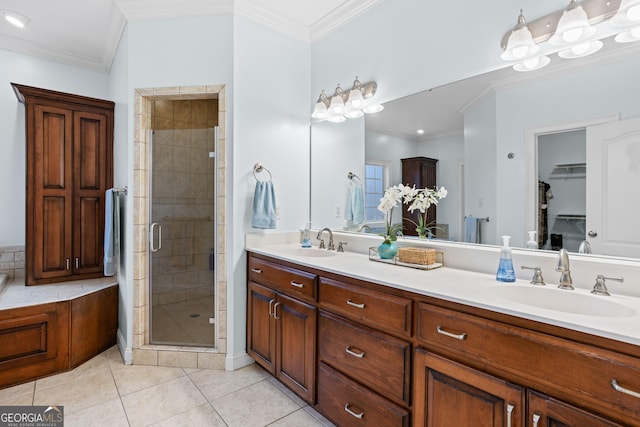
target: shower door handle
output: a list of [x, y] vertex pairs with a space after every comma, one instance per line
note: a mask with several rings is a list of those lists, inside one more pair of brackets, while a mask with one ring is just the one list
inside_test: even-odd
[[[154, 252], [158, 252], [162, 247], [162, 226], [158, 223], [153, 223], [151, 224], [150, 233], [150, 241], [151, 251]], [[154, 240], [155, 235], [154, 231], [157, 227], [158, 231], [158, 244], [157, 248], [154, 244]]]

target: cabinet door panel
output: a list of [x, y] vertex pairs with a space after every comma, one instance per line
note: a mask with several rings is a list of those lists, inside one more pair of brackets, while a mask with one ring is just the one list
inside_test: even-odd
[[542, 394], [529, 390], [527, 394], [528, 406], [528, 412], [527, 416], [528, 422], [531, 427], [621, 427], [621, 425], [613, 423], [598, 416], [587, 412]]
[[103, 267], [103, 256], [104, 239], [102, 222], [104, 224], [104, 208], [101, 197], [93, 197], [81, 197], [77, 199], [77, 205], [74, 210], [76, 227], [74, 235], [74, 263], [73, 265], [74, 273], [81, 273], [100, 272]]
[[276, 334], [275, 320], [271, 315], [271, 310], [276, 301], [276, 293], [269, 289], [254, 283], [250, 282], [248, 287], [247, 328], [247, 352], [254, 360], [268, 371], [273, 374], [275, 373], [276, 343], [275, 332]]
[[278, 295], [278, 305], [274, 308], [277, 324], [277, 349], [278, 353], [276, 369], [276, 376], [301, 397], [310, 403], [314, 403], [315, 389], [315, 358], [316, 310], [313, 306], [295, 300], [283, 295]]
[[36, 180], [42, 189], [60, 189], [70, 188], [70, 172], [68, 168], [71, 164], [71, 116], [70, 111], [50, 106], [35, 106], [36, 117], [35, 124], [35, 148]]
[[418, 348], [415, 353], [414, 394], [415, 426], [442, 427], [454, 426], [459, 427], [515, 427], [524, 426], [524, 390], [517, 386]]
[[106, 155], [107, 131], [107, 119], [105, 115], [86, 112], [74, 112], [74, 147], [76, 162], [76, 188], [82, 190], [105, 190], [106, 169], [105, 165]]

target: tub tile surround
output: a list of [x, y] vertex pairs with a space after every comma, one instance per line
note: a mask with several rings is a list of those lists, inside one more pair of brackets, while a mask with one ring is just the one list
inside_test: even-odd
[[[133, 364], [201, 368], [224, 368], [226, 354], [226, 298], [222, 297], [226, 291], [226, 267], [225, 258], [226, 248], [224, 237], [226, 233], [226, 222], [224, 214], [226, 207], [225, 177], [226, 173], [226, 131], [225, 86], [221, 85], [135, 89], [134, 97], [134, 205], [134, 299]], [[218, 145], [216, 154], [217, 168], [217, 195], [216, 193], [218, 243], [215, 282], [215, 348], [183, 346], [158, 346], [149, 344], [149, 309], [152, 302], [149, 293], [149, 260], [147, 250], [149, 246], [148, 237], [150, 219], [149, 214], [149, 173], [150, 145], [148, 139], [149, 131], [153, 128], [152, 124], [154, 101], [170, 100], [191, 101], [195, 103], [217, 97], [218, 109]], [[177, 113], [183, 123], [192, 120], [202, 121], [205, 125], [212, 121], [207, 114], [189, 118], [188, 108], [182, 108], [189, 104], [184, 102]], [[170, 108], [168, 103], [159, 102], [155, 108]], [[164, 298], [171, 299], [171, 295]]]
[[[25, 246], [5, 246], [0, 248], [0, 274], [6, 274], [9, 279], [16, 278], [25, 278]], [[2, 286], [0, 283], [0, 289]]]
[[[330, 257], [309, 257], [298, 255], [294, 249], [300, 248], [300, 231], [290, 232], [259, 232], [245, 234], [245, 247], [254, 252], [293, 262], [301, 265], [430, 296], [572, 329], [633, 344], [640, 345], [640, 331], [636, 326], [640, 320], [640, 262], [636, 260], [620, 260], [601, 257], [570, 254], [570, 264], [575, 290], [571, 291], [558, 290], [557, 285], [560, 274], [555, 271], [557, 255], [548, 252], [513, 249], [513, 260], [517, 278], [517, 282], [503, 284], [494, 280], [500, 254], [499, 246], [475, 245], [432, 241], [424, 242], [414, 239], [399, 239], [400, 245], [427, 246], [436, 248], [444, 253], [445, 267], [428, 271], [368, 261], [368, 249], [381, 244], [381, 236], [334, 232], [334, 241], [348, 242], [345, 251]], [[532, 275], [530, 270], [521, 270], [521, 265], [541, 267], [546, 284], [544, 291], [574, 292], [582, 297], [601, 298], [621, 303], [636, 310], [636, 315], [629, 317], [606, 317], [582, 315], [543, 309], [516, 303], [487, 294], [488, 289], [500, 286], [535, 286], [529, 284]], [[620, 285], [616, 282], [606, 283], [612, 296], [594, 296], [589, 293], [595, 282], [598, 273], [613, 277], [622, 276], [626, 281]], [[317, 248], [317, 243], [312, 239], [313, 246]]]

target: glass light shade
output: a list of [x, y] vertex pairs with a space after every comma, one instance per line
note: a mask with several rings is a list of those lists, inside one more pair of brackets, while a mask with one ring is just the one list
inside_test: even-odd
[[547, 56], [539, 56], [541, 57], [536, 57], [528, 59], [514, 65], [513, 68], [515, 71], [524, 72], [532, 71], [540, 69], [546, 66], [550, 63], [550, 58]]
[[350, 118], [355, 118], [362, 117], [364, 114], [362, 110], [360, 109], [348, 109], [347, 107], [347, 111], [344, 115], [345, 117]]
[[581, 43], [574, 45], [567, 49], [558, 52], [558, 56], [565, 59], [572, 59], [584, 57], [592, 54], [600, 50], [603, 46], [603, 42], [599, 40], [594, 41]]
[[619, 43], [629, 43], [631, 42], [640, 41], [640, 26], [639, 26], [621, 33], [620, 33], [615, 36], [615, 41]]
[[315, 106], [313, 112], [311, 115], [312, 118], [320, 119], [324, 119], [328, 117], [329, 115], [326, 105], [322, 101], [318, 101]]
[[520, 60], [534, 55], [539, 51], [540, 47], [534, 43], [529, 29], [526, 25], [524, 26], [513, 30], [508, 40], [506, 49], [501, 55], [501, 59], [508, 61]]
[[351, 89], [349, 93], [349, 96], [346, 104], [346, 108], [349, 109], [349, 108], [360, 109], [364, 106], [364, 101], [362, 93], [359, 89]]
[[326, 119], [330, 122], [336, 123], [340, 123], [346, 121], [346, 118], [342, 115], [333, 115]]
[[622, 0], [620, 4], [619, 8], [616, 14], [611, 18], [609, 22], [611, 26], [618, 27], [626, 27], [636, 25], [640, 23], [640, 0]]
[[339, 95], [334, 95], [331, 99], [330, 105], [328, 111], [330, 115], [340, 115], [344, 113], [345, 111], [345, 107], [344, 102], [341, 96]]
[[586, 40], [594, 34], [596, 29], [589, 24], [587, 15], [581, 5], [565, 10], [558, 23], [555, 33], [549, 40], [550, 44], [558, 46], [564, 46]]
[[363, 108], [364, 113], [371, 114], [379, 112], [383, 110], [384, 110], [384, 106], [383, 106], [380, 104], [370, 104], [372, 105], [368, 105]]

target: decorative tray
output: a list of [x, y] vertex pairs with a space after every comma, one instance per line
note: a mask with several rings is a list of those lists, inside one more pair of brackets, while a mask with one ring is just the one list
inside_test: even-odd
[[369, 247], [369, 259], [372, 261], [401, 266], [413, 268], [423, 270], [430, 270], [438, 268], [444, 266], [444, 253], [439, 251], [435, 251], [435, 262], [428, 264], [422, 264], [405, 262], [399, 261], [397, 254], [393, 259], [386, 259], [380, 258], [377, 247]]

